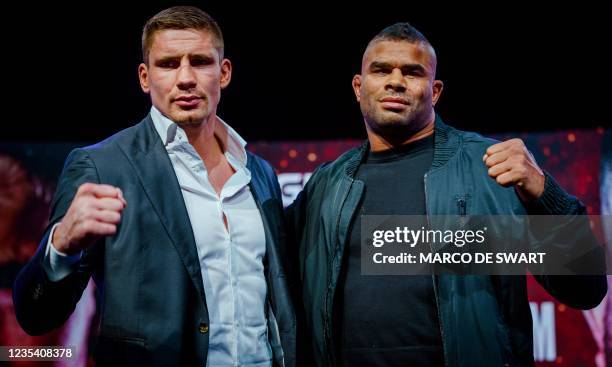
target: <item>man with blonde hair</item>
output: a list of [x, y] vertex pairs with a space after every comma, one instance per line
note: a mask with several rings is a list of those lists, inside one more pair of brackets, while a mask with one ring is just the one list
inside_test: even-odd
[[149, 115], [141, 122], [95, 145], [75, 150], [67, 158], [53, 202], [49, 226], [36, 254], [18, 276], [14, 288], [16, 315], [23, 328], [30, 334], [43, 334], [62, 325], [72, 312], [90, 278], [94, 279], [98, 288], [101, 314], [96, 350], [97, 365], [162, 366], [203, 366], [207, 365], [290, 366], [295, 364], [295, 319], [283, 255], [282, 200], [275, 172], [267, 162], [245, 150], [246, 142], [216, 114], [221, 92], [231, 81], [232, 64], [224, 55], [224, 44], [221, 31], [214, 19], [195, 7], [173, 7], [158, 13], [145, 24], [142, 39], [143, 63], [137, 68], [142, 90], [151, 96], [152, 107]]

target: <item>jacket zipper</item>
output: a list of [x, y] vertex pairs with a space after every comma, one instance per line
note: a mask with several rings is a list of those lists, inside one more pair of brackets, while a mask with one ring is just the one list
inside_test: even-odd
[[[434, 294], [436, 305], [437, 313], [439, 321], [439, 327], [441, 336], [441, 340], [443, 349], [444, 361], [444, 365], [448, 367], [448, 361], [447, 350], [445, 346], [444, 330], [443, 326], [443, 322], [439, 305], [439, 293], [435, 274], [432, 270], [432, 279]], [[429, 213], [427, 211], [428, 206], [427, 185], [427, 173], [425, 173], [424, 178], [424, 185], [426, 213], [425, 218], [428, 229], [430, 225], [429, 217]], [[433, 252], [433, 246], [430, 243], [430, 248]]]
[[464, 216], [466, 216], [466, 203], [465, 199], [461, 198], [462, 199], [459, 199], [457, 203], [459, 211], [459, 215], [463, 217]]
[[[330, 268], [331, 270], [324, 299], [324, 305], [325, 309], [324, 318], [324, 328], [325, 338], [324, 336], [327, 352], [329, 359], [330, 365], [333, 366], [335, 359], [333, 348], [333, 344], [331, 336], [331, 332], [329, 324], [329, 320], [331, 316], [327, 313], [328, 306], [327, 306], [331, 288], [332, 276], [337, 255], [337, 250], [338, 249], [334, 248], [334, 252], [332, 256], [331, 264]], [[352, 186], [355, 179], [349, 177], [350, 181], [349, 188], [344, 195], [340, 204], [340, 212], [336, 224], [336, 238], [338, 235], [339, 227], [341, 218], [342, 210], [347, 199]]]

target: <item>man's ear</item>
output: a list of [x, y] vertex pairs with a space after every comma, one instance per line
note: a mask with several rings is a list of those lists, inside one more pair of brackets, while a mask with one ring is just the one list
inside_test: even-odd
[[221, 76], [220, 81], [221, 89], [223, 89], [227, 87], [231, 81], [232, 67], [231, 61], [228, 59], [223, 59], [221, 62]]
[[443, 82], [440, 80], [434, 80], [432, 86], [432, 92], [433, 90], [432, 97], [432, 104], [435, 106], [442, 93], [443, 89]]
[[361, 76], [360, 74], [356, 74], [353, 78], [352, 80], [352, 84], [353, 90], [355, 94], [357, 101], [360, 102], [360, 96], [361, 90], [360, 92], [361, 84]]
[[141, 88], [145, 93], [149, 93], [150, 89], [148, 79], [148, 67], [143, 63], [141, 63], [138, 68], [139, 81], [140, 81]]

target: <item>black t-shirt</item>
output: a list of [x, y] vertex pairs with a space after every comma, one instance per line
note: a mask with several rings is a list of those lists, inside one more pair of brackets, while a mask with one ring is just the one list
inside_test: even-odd
[[345, 366], [443, 366], [443, 356], [440, 327], [434, 293], [432, 276], [361, 276], [361, 245], [360, 236], [362, 215], [426, 215], [424, 183], [424, 174], [430, 169], [433, 158], [433, 135], [401, 147], [381, 152], [370, 152], [366, 160], [357, 171], [356, 178], [365, 183], [365, 193], [357, 213], [352, 221], [349, 242], [346, 247], [334, 307], [334, 331], [336, 348], [340, 364]]

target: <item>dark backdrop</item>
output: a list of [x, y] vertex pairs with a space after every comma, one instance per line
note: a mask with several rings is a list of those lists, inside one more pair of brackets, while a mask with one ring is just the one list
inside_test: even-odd
[[[359, 138], [364, 136], [360, 112], [351, 90], [351, 78], [359, 69], [361, 55], [369, 39], [385, 26], [397, 21], [409, 21], [423, 32], [437, 49], [439, 61], [438, 76], [445, 81], [445, 89], [437, 109], [443, 118], [458, 127], [488, 133], [512, 131], [589, 127], [612, 127], [612, 120], [608, 111], [612, 61], [608, 51], [610, 40], [608, 12], [583, 2], [564, 5], [537, 6], [510, 2], [495, 5], [445, 6], [440, 2], [430, 2], [430, 7], [407, 1], [396, 2], [374, 1], [368, 3], [302, 2], [271, 3], [227, 1], [181, 2], [198, 5], [218, 20], [225, 34], [227, 56], [234, 62], [233, 80], [221, 98], [220, 115], [250, 141], [261, 140]], [[3, 106], [5, 121], [0, 137], [4, 141], [88, 141], [101, 139], [140, 120], [149, 110], [148, 98], [140, 90], [136, 72], [140, 57], [141, 28], [147, 18], [175, 2], [87, 2], [37, 5], [26, 1], [3, 9]]]

